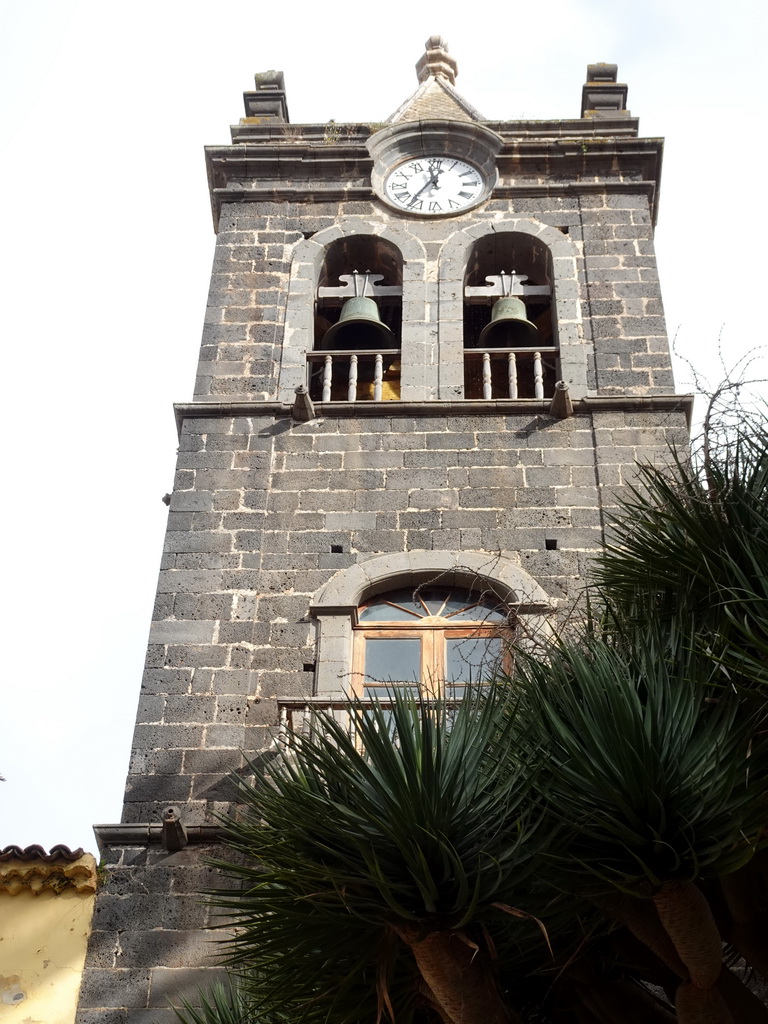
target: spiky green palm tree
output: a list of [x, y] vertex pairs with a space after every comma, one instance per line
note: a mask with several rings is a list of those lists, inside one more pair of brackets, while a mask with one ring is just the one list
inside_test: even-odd
[[733, 675], [732, 683], [757, 692], [760, 703], [768, 699], [768, 422], [752, 420], [716, 452], [705, 447], [695, 459], [673, 450], [668, 467], [640, 465], [638, 481], [612, 517], [612, 539], [596, 566], [595, 579], [601, 597], [622, 616], [650, 617], [667, 623], [670, 629], [681, 630]]
[[219, 893], [216, 901], [239, 928], [229, 950], [234, 967], [258, 967], [243, 982], [268, 1014], [290, 1006], [296, 1020], [374, 1021], [384, 1011], [399, 1022], [432, 1017], [457, 1024], [492, 1024], [518, 1020], [515, 1005], [519, 997], [498, 972], [498, 950], [517, 948], [521, 978], [549, 957], [542, 928], [535, 921], [542, 899], [535, 867], [557, 830], [545, 825], [527, 790], [533, 767], [508, 754], [516, 736], [514, 701], [500, 685], [488, 694], [467, 697], [456, 711], [439, 702], [420, 704], [396, 694], [392, 706], [350, 704], [348, 724], [318, 715], [309, 734], [298, 738], [262, 769], [257, 783], [241, 789], [246, 815], [228, 826], [230, 844], [244, 855], [241, 863], [224, 866], [242, 885], [240, 891]]
[[256, 1008], [244, 993], [234, 978], [229, 986], [217, 984], [206, 990], [200, 990], [196, 1005], [185, 999], [180, 1007], [175, 1009], [176, 1015], [181, 1024], [258, 1024], [264, 1021], [263, 1017], [257, 1015]]
[[[702, 992], [691, 996], [685, 987], [680, 1000], [717, 1000], [711, 992], [723, 969], [723, 943], [702, 883], [734, 873], [753, 858], [768, 822], [765, 788], [768, 766], [766, 743], [756, 735], [758, 719], [745, 711], [741, 695], [712, 687], [721, 666], [684, 645], [671, 648], [660, 625], [648, 623], [640, 638], [636, 633], [585, 638], [580, 645], [558, 645], [545, 660], [520, 659], [517, 679], [526, 726], [520, 740], [547, 752], [546, 764], [537, 773], [537, 789], [549, 812], [560, 820], [561, 838], [547, 853], [563, 883], [576, 893], [591, 893], [597, 905], [640, 937], [675, 974]], [[680, 1021], [699, 1019], [689, 1011], [678, 1009]]]

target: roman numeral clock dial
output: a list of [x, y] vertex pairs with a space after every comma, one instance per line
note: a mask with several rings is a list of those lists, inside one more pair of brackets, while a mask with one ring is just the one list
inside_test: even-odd
[[475, 205], [484, 194], [485, 184], [482, 174], [476, 167], [464, 161], [450, 157], [426, 157], [410, 160], [401, 164], [388, 174], [384, 183], [384, 191], [387, 198], [396, 207], [415, 214], [428, 216], [455, 214]]

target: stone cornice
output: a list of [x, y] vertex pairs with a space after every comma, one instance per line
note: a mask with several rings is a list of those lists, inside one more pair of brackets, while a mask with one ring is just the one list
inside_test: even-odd
[[[316, 142], [302, 142], [282, 144], [266, 140], [227, 146], [208, 146], [205, 150], [210, 182], [213, 188], [222, 188], [233, 178], [244, 181], [274, 179], [282, 181], [347, 178], [369, 174], [373, 166], [373, 160], [363, 144], [324, 144]], [[659, 160], [663, 147], [663, 140], [602, 136], [583, 138], [562, 136], [553, 138], [525, 137], [506, 138], [496, 158], [501, 170], [510, 162], [519, 163], [522, 171], [527, 163], [539, 162], [543, 158], [561, 160], [569, 158], [575, 161], [573, 173], [574, 180], [601, 157], [612, 159], [610, 177], [614, 180], [621, 177], [622, 167], [614, 162], [618, 160], [633, 166], [639, 161], [653, 167]]]
[[[342, 402], [314, 403], [317, 420], [327, 418], [430, 416], [466, 416], [496, 414], [511, 415], [525, 413], [548, 416], [552, 399], [509, 399], [505, 400], [467, 400], [459, 401], [433, 400], [421, 402], [407, 401], [360, 402], [354, 403]], [[598, 411], [683, 411], [690, 422], [694, 399], [694, 394], [666, 395], [592, 396], [573, 401], [574, 415], [583, 415]], [[290, 417], [293, 408], [292, 404], [268, 401], [262, 402], [211, 402], [175, 403], [174, 410], [179, 434], [185, 419], [201, 418], [270, 416]]]
[[[280, 140], [271, 134], [267, 138], [231, 145], [206, 148], [206, 162], [215, 224], [223, 202], [293, 202], [370, 200], [376, 197], [370, 182], [374, 164], [362, 140], [325, 143], [313, 140]], [[604, 133], [587, 136], [507, 136], [496, 160], [500, 180], [491, 196], [503, 197], [605, 191], [644, 192], [654, 201], [660, 175], [663, 146], [662, 140], [609, 135]]]
[[[231, 126], [232, 143], [239, 144], [248, 142], [289, 144], [313, 141], [328, 144], [340, 139], [365, 145], [367, 139], [377, 131], [387, 127], [386, 123], [360, 123], [338, 124], [331, 122], [324, 124], [277, 124], [273, 121], [255, 119]], [[531, 120], [496, 121], [486, 120], [477, 122], [483, 127], [499, 134], [507, 141], [518, 138], [595, 137], [638, 137], [639, 119], [631, 117], [577, 118], [539, 121]]]

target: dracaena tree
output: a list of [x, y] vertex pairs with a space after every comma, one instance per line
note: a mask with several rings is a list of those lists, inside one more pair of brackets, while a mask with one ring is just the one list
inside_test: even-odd
[[679, 637], [674, 645], [658, 624], [648, 622], [642, 632], [624, 629], [553, 648], [545, 661], [524, 660], [518, 667], [517, 685], [526, 706], [520, 740], [547, 752], [536, 781], [538, 796], [561, 828], [559, 841], [545, 854], [566, 890], [589, 897], [608, 919], [624, 925], [671, 974], [666, 981], [681, 1023], [747, 1021], [742, 1002], [767, 1019], [745, 990], [736, 1016], [732, 993], [722, 991], [724, 943], [710, 899], [718, 883], [752, 862], [768, 822], [765, 792], [766, 752], [760, 733], [761, 717], [739, 694], [721, 688], [721, 666], [686, 646]]
[[768, 419], [752, 417], [723, 434], [711, 426], [691, 455], [672, 450], [668, 467], [640, 465], [637, 484], [630, 489], [612, 518], [612, 538], [596, 567], [595, 581], [601, 596], [624, 619], [651, 618], [664, 623], [669, 631], [688, 636], [713, 660], [718, 660], [733, 677], [721, 679], [753, 692], [761, 704], [768, 697]]
[[[455, 711], [441, 701], [422, 704], [397, 695], [392, 706], [351, 704], [347, 723], [319, 715], [310, 734], [299, 738], [262, 769], [259, 785], [243, 787], [244, 817], [229, 827], [231, 844], [243, 855], [242, 863], [224, 868], [242, 882], [240, 891], [219, 894], [217, 902], [240, 925], [230, 950], [233, 966], [243, 969], [243, 985], [268, 1015], [290, 1009], [296, 1020], [375, 1020], [384, 1015], [398, 1021], [433, 1019], [466, 1024], [498, 1024], [521, 1020], [515, 1005], [528, 997], [526, 977], [548, 958], [546, 931], [535, 912], [546, 900], [536, 866], [556, 834], [530, 796], [528, 778], [533, 768], [508, 755], [516, 732], [515, 700], [501, 685], [490, 694], [467, 697]], [[519, 978], [501, 971], [501, 961], [518, 948]]]

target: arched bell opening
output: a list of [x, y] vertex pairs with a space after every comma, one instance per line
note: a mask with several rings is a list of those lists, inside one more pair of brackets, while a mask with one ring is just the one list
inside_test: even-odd
[[400, 398], [400, 358], [402, 315], [402, 255], [392, 243], [375, 236], [355, 235], [338, 239], [328, 246], [319, 277], [316, 297], [313, 352], [309, 357], [309, 386], [311, 398], [318, 401], [392, 400]]
[[475, 242], [470, 253], [464, 283], [465, 397], [470, 399], [525, 398], [544, 398], [552, 396], [558, 375], [556, 326], [553, 315], [553, 273], [550, 249], [534, 235], [512, 232], [500, 232], [484, 236]]

